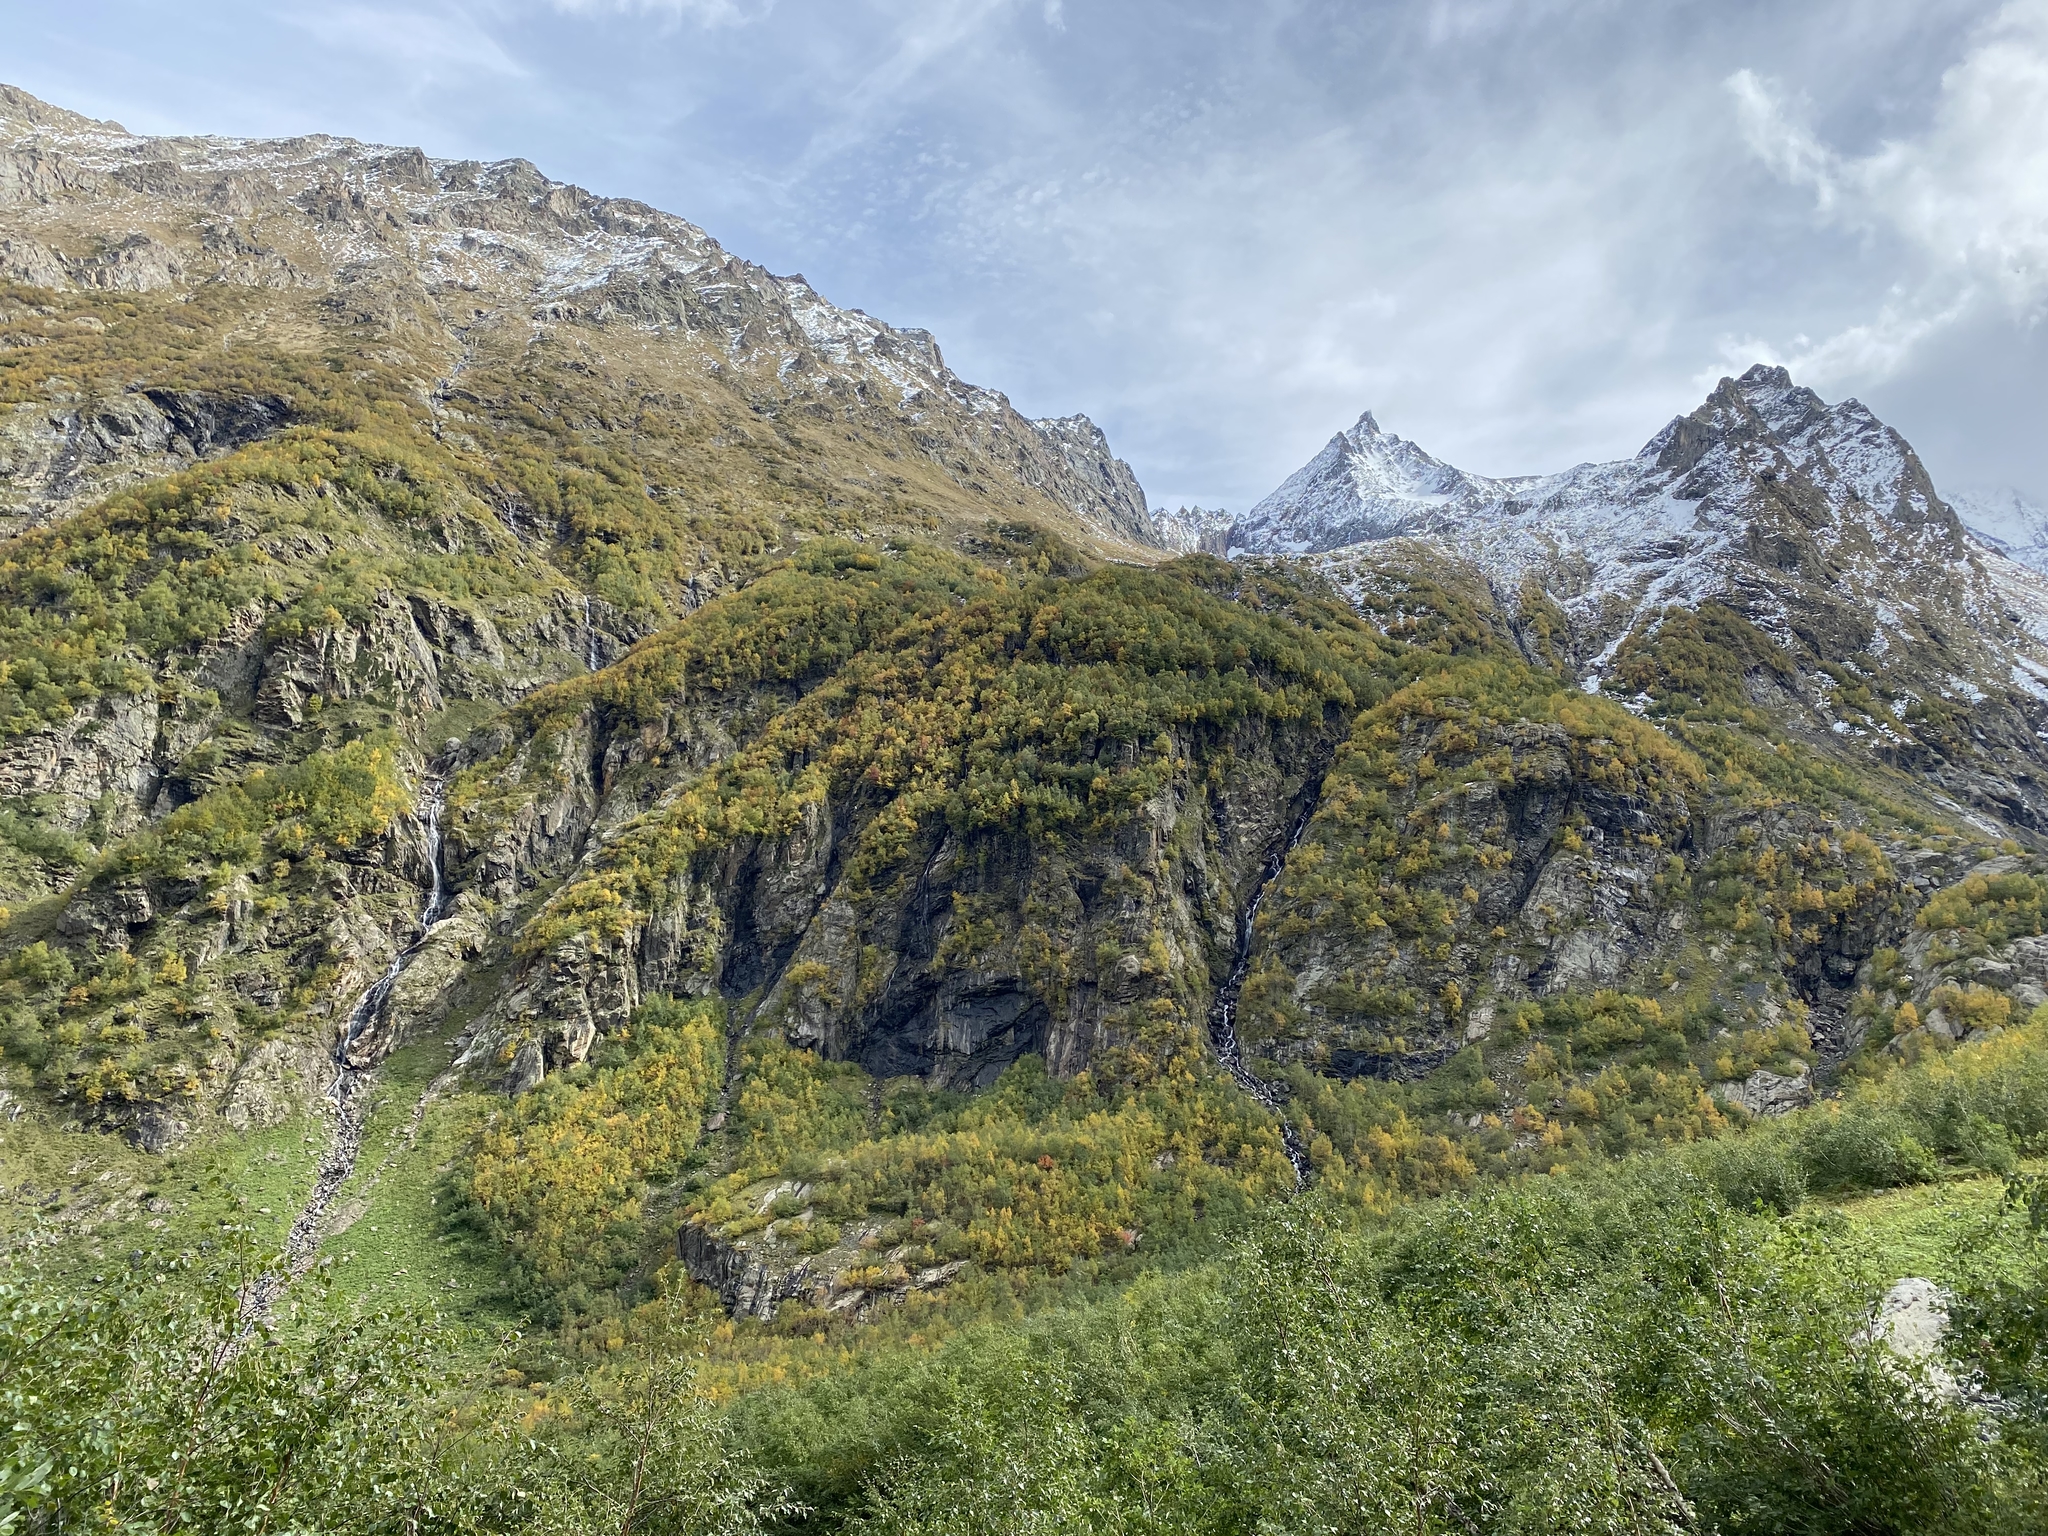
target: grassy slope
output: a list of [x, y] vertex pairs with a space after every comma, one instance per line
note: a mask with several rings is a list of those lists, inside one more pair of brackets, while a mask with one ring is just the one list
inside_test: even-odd
[[[1998, 1211], [2007, 1189], [2003, 1178], [1982, 1170], [1965, 1170], [1938, 1182], [1833, 1200], [1825, 1208], [1835, 1211], [1881, 1256], [1884, 1267], [1901, 1277], [1912, 1275], [1943, 1281], [1955, 1279], [1966, 1245]], [[2028, 1174], [2048, 1171], [2048, 1162], [2037, 1159], [2021, 1165]]]

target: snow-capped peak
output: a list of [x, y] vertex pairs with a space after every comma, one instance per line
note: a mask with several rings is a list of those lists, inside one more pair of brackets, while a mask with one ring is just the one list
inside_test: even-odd
[[[1978, 632], [1977, 614], [2039, 611], [2041, 638], [2048, 639], [2048, 605], [2014, 582], [2022, 573], [2004, 560], [1987, 566], [1907, 443], [1857, 400], [1830, 404], [1778, 367], [1759, 366], [1721, 383], [1698, 409], [1667, 424], [1633, 458], [1578, 466], [1552, 475], [1498, 479], [1467, 474], [1381, 427], [1369, 412], [1339, 435], [1232, 528], [1231, 547], [1248, 553], [1317, 554], [1340, 582], [1370, 582], [1385, 541], [1405, 537], [1477, 566], [1494, 591], [1513, 603], [1532, 580], [1569, 615], [1589, 686], [1597, 686], [1620, 639], [1657, 612], [1717, 598], [1734, 603], [1783, 644], [1826, 631], [1837, 657], [1880, 657], [1920, 645], [1922, 603], [1938, 605]], [[2022, 504], [1990, 503], [1980, 538], [2021, 561], [2031, 549], [2048, 561], [2048, 522]]]
[[1232, 545], [1259, 551], [1299, 553], [1336, 547], [1359, 540], [1387, 538], [1412, 530], [1433, 514], [1480, 504], [1513, 482], [1498, 482], [1467, 474], [1434, 457], [1413, 442], [1382, 430], [1369, 410], [1349, 430], [1336, 434], [1312, 460], [1253, 508], [1232, 533]]

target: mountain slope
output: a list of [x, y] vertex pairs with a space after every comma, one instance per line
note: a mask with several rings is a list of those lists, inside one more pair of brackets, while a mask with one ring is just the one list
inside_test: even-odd
[[[273, 143], [146, 139], [0, 90], [1, 497], [12, 512], [0, 618], [11, 660], [0, 683], [1, 886], [10, 905], [7, 1068], [61, 1115], [161, 1151], [288, 1122], [337, 1092], [343, 1109], [389, 1049], [483, 1004], [505, 960], [491, 910], [463, 889], [416, 947], [412, 928], [442, 861], [436, 806], [449, 743], [546, 683], [606, 666], [638, 638], [756, 577], [820, 534], [927, 539], [1009, 563], [1054, 528], [1083, 548], [1154, 559], [1141, 489], [1084, 416], [1034, 423], [947, 370], [932, 338], [829, 305], [805, 284], [736, 260], [682, 219], [551, 183], [522, 161], [479, 167], [321, 137]], [[388, 998], [370, 984], [403, 964]]]
[[[216, 285], [238, 291], [222, 338], [303, 352], [345, 340], [409, 367], [441, 431], [460, 437], [466, 421], [518, 409], [496, 386], [507, 367], [543, 376], [571, 370], [602, 386], [577, 425], [614, 437], [648, 412], [677, 415], [696, 461], [742, 460], [764, 449], [816, 460], [822, 499], [902, 517], [921, 495], [937, 492], [939, 512], [981, 504], [1052, 517], [1080, 533], [1142, 543], [1151, 537], [1142, 493], [1085, 417], [1029, 423], [1000, 394], [959, 381], [927, 332], [895, 328], [821, 299], [800, 276], [778, 277], [728, 254], [697, 226], [630, 200], [607, 199], [549, 180], [524, 160], [482, 166], [320, 136], [275, 142], [146, 138], [48, 108], [12, 88], [0, 88], [0, 126], [5, 128], [0, 278], [42, 287], [168, 298]], [[106, 389], [17, 401], [13, 431], [15, 517], [31, 523], [204, 444], [124, 394], [132, 378], [111, 378]], [[713, 478], [700, 470], [680, 485], [649, 488], [687, 501]]]
[[1054, 1276], [1125, 1277], [1309, 1179], [1358, 1208], [1667, 1141], [1701, 1138], [1996, 1027], [2042, 987], [2033, 694], [2000, 671], [2032, 658], [2033, 576], [1970, 543], [1894, 434], [1765, 370], [1729, 382], [1632, 461], [1533, 481], [1476, 481], [1361, 423], [1244, 525], [1284, 554], [1168, 560], [1158, 542], [1213, 544], [1224, 520], [1194, 509], [1154, 528], [1138, 485], [1085, 417], [1033, 422], [947, 372], [936, 347], [735, 259], [681, 219], [549, 182], [522, 161], [473, 166], [338, 141], [150, 141], [14, 96], [6, 105], [0, 351], [11, 533], [0, 550], [0, 1042], [10, 1243], [45, 1243], [48, 1168], [104, 1164], [65, 1211], [57, 1247], [77, 1263], [145, 1231], [210, 1232], [209, 1169], [258, 1194], [250, 1229], [364, 1297], [470, 1295], [497, 1320], [609, 1331], [665, 1286], [798, 1338], [866, 1319], [1008, 1304]]

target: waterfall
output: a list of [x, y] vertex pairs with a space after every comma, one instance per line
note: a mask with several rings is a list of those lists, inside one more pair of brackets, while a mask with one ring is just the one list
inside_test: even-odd
[[439, 821], [445, 804], [445, 780], [428, 779], [420, 808], [431, 881], [428, 898], [418, 917], [416, 937], [396, 954], [386, 972], [362, 997], [351, 1014], [335, 1055], [345, 1071], [349, 1071], [348, 1050], [362, 1032], [372, 1026], [381, 1014], [401, 973], [414, 957], [446, 904], [446, 897]]
[[593, 673], [601, 669], [598, 634], [594, 621], [594, 599], [587, 593], [583, 600], [587, 669]]
[[1285, 1094], [1279, 1086], [1254, 1074], [1244, 1061], [1235, 1023], [1241, 990], [1249, 970], [1256, 917], [1266, 893], [1283, 868], [1288, 855], [1300, 844], [1319, 798], [1319, 784], [1312, 788], [1287, 837], [1263, 860], [1253, 892], [1238, 917], [1236, 929], [1236, 956], [1228, 977], [1211, 1004], [1210, 1033], [1217, 1056], [1238, 1086], [1280, 1119], [1284, 1145], [1295, 1172], [1297, 1190], [1306, 1186], [1314, 1171], [1298, 1131], [1284, 1115]]

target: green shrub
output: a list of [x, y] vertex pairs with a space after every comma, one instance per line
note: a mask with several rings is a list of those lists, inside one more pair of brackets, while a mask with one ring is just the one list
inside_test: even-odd
[[1807, 1194], [1809, 1171], [1795, 1148], [1786, 1146], [1782, 1139], [1755, 1131], [1701, 1144], [1685, 1153], [1683, 1163], [1704, 1178], [1730, 1208], [1739, 1212], [1762, 1210], [1786, 1216], [1798, 1209]]
[[893, 1536], [963, 1530], [1243, 1532], [1263, 1530], [1981, 1532], [2025, 1528], [2045, 1511], [2025, 1440], [1885, 1367], [1866, 1322], [1888, 1279], [1824, 1227], [1737, 1215], [1666, 1163], [1600, 1179], [1560, 1180], [1435, 1202], [1372, 1234], [1352, 1230], [1314, 1197], [1271, 1212], [1224, 1264], [1145, 1281], [1100, 1306], [1064, 1309], [1018, 1327], [974, 1329], [926, 1357], [893, 1355], [854, 1375], [742, 1402], [742, 1436], [817, 1506], [819, 1527]]
[[1848, 1113], [1830, 1105], [1821, 1107], [1799, 1125], [1797, 1152], [1812, 1188], [1826, 1192], [1878, 1189], [1925, 1182], [1935, 1177], [1940, 1169], [1933, 1152], [1914, 1135], [1919, 1127], [1907, 1116], [1882, 1110]]

